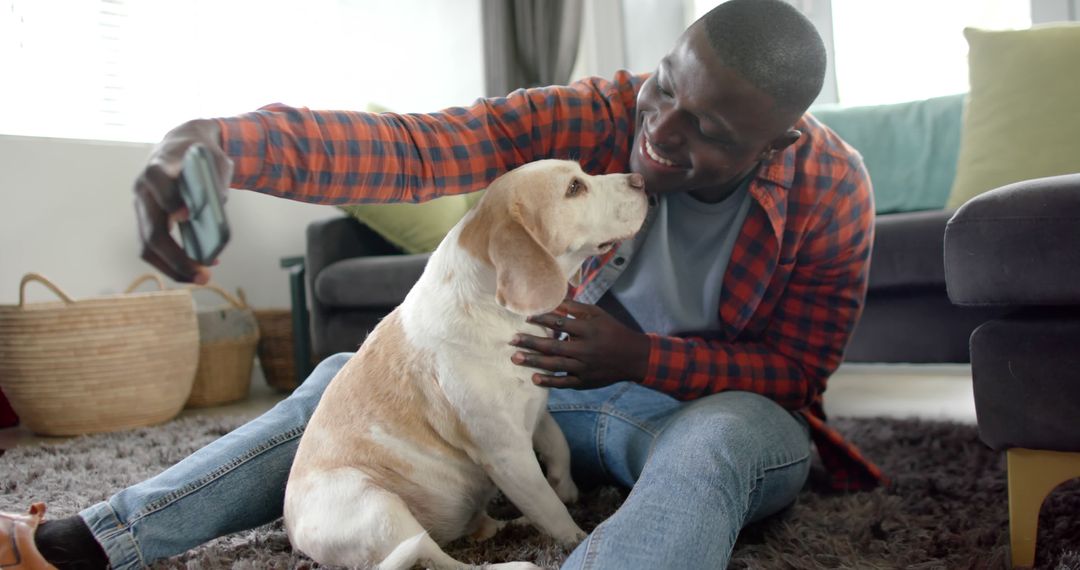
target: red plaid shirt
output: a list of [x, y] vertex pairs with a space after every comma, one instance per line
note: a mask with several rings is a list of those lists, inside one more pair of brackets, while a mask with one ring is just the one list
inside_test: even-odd
[[[843, 350], [860, 313], [866, 290], [874, 215], [869, 178], [857, 153], [808, 114], [795, 125], [804, 136], [759, 168], [748, 189], [755, 200], [732, 253], [720, 295], [720, 320], [724, 328], [716, 338], [651, 336], [649, 368], [644, 384], [685, 400], [729, 389], [759, 393], [807, 417], [818, 451], [837, 489], [868, 488], [884, 480], [879, 470], [825, 423], [821, 399], [829, 376], [841, 362]], [[519, 90], [504, 98], [481, 99], [471, 106], [427, 114], [375, 114], [339, 111], [318, 111], [274, 105], [220, 122], [224, 147], [235, 163], [233, 185], [292, 199], [328, 204], [368, 202], [420, 201], [483, 189], [493, 178], [520, 165], [543, 158], [575, 159], [591, 174], [627, 172], [634, 134], [636, 94], [646, 76], [619, 72], [612, 81], [591, 78], [568, 86]], [[582, 287], [587, 287], [616, 253], [588, 261]]]

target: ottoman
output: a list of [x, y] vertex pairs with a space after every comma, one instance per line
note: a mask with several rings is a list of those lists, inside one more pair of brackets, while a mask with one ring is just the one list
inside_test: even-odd
[[982, 323], [970, 336], [970, 351], [979, 437], [990, 447], [1007, 453], [1011, 554], [1013, 567], [1033, 565], [1039, 509], [1046, 496], [1058, 485], [1080, 474], [1080, 175], [1068, 175], [1024, 181], [987, 192], [965, 203], [948, 222], [945, 233], [945, 269], [948, 294], [954, 304], [968, 306], [995, 306], [1009, 309], [1005, 316]]

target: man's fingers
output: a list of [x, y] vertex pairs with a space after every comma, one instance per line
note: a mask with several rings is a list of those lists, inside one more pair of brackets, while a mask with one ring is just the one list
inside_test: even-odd
[[580, 371], [582, 367], [581, 362], [571, 358], [559, 356], [550, 356], [533, 352], [517, 351], [511, 357], [511, 361], [517, 365], [549, 371], [562, 371], [570, 373], [576, 373]]
[[187, 281], [182, 273], [178, 272], [173, 266], [165, 261], [154, 251], [145, 244], [140, 256], [142, 259], [174, 281]]
[[204, 284], [210, 279], [210, 270], [189, 257], [172, 234], [175, 223], [186, 220], [189, 216], [177, 183], [186, 153], [194, 143], [201, 143], [210, 151], [217, 165], [222, 184], [222, 201], [232, 173], [232, 163], [220, 145], [220, 127], [214, 119], [199, 119], [184, 123], [170, 131], [154, 149], [147, 165], [134, 182], [135, 206], [140, 240], [142, 247], [140, 255], [147, 262], [174, 280]]
[[148, 190], [137, 186], [135, 205], [136, 215], [140, 238], [142, 245], [141, 258], [174, 280], [184, 282], [192, 282], [198, 279], [208, 279], [209, 274], [186, 255], [170, 234], [170, 224], [167, 215], [150, 195]]
[[567, 297], [556, 310], [558, 312], [563, 312], [568, 313], [578, 318], [592, 314], [597, 310], [596, 306], [591, 304], [581, 303]]
[[172, 280], [179, 282], [188, 282], [200, 285], [205, 285], [210, 281], [211, 273], [207, 267], [199, 265], [194, 265], [193, 273], [189, 274], [177, 270], [174, 265], [169, 263], [152, 249], [144, 246], [141, 258], [148, 263], [159, 270]]
[[536, 373], [532, 375], [532, 380], [535, 385], [547, 388], [567, 388], [578, 389], [589, 388], [585, 383], [575, 376], [555, 376]]
[[188, 221], [190, 217], [190, 212], [186, 206], [172, 212], [168, 217], [168, 225], [170, 229], [176, 223]]
[[520, 333], [515, 335], [510, 344], [517, 347], [529, 349], [547, 355], [573, 356], [575, 347], [572, 342], [562, 341], [552, 338], [539, 337]]
[[136, 193], [151, 196], [162, 210], [170, 214], [180, 209], [185, 205], [178, 188], [176, 180], [179, 173], [179, 164], [164, 163], [159, 161], [154, 161], [149, 164], [140, 175], [136, 182]]
[[540, 325], [555, 331], [562, 332], [566, 332], [572, 335], [579, 336], [583, 332], [583, 325], [576, 319], [556, 313], [548, 313], [537, 315], [527, 318], [528, 322]]

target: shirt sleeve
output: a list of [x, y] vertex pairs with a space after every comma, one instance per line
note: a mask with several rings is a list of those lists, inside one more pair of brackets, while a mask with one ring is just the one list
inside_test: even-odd
[[874, 218], [869, 176], [859, 160], [837, 182], [830, 200], [817, 209], [788, 280], [763, 332], [728, 342], [695, 337], [671, 337], [652, 334], [648, 373], [643, 383], [684, 400], [728, 390], [750, 391], [767, 396], [788, 409], [796, 410], [809, 406], [824, 389], [828, 378], [841, 362], [844, 349], [862, 310], [867, 287]]
[[223, 147], [234, 162], [233, 186], [298, 200], [327, 204], [371, 202], [424, 201], [443, 195], [481, 190], [496, 176], [530, 161], [546, 158], [577, 159], [586, 171], [599, 174], [627, 169], [637, 89], [645, 77], [621, 72], [611, 81], [595, 78], [578, 81], [569, 86], [520, 89], [505, 97], [477, 100], [472, 106], [451, 108], [428, 114], [371, 113], [347, 111], [319, 111], [276, 104], [236, 117], [220, 119]]

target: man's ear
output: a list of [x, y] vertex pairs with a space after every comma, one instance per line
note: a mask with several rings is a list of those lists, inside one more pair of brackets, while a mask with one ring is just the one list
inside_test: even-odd
[[501, 221], [500, 226], [490, 234], [491, 238], [488, 245], [488, 253], [496, 272], [496, 301], [502, 306], [519, 315], [528, 316], [550, 312], [560, 304], [566, 295], [567, 285], [565, 278], [555, 259], [519, 221], [512, 219]]
[[781, 151], [796, 142], [802, 135], [801, 131], [794, 129], [788, 129], [784, 134], [770, 142], [760, 156], [760, 160], [767, 160], [772, 158], [776, 153]]

